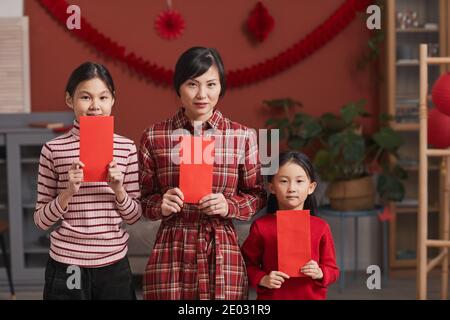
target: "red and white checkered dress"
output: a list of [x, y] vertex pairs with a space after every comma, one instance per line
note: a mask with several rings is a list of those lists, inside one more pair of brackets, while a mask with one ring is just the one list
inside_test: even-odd
[[[227, 218], [205, 215], [193, 204], [184, 204], [181, 212], [165, 217], [161, 214], [162, 195], [169, 189], [179, 186], [179, 166], [171, 162], [171, 150], [180, 142], [172, 137], [175, 129], [186, 129], [193, 135], [193, 128], [182, 107], [174, 117], [150, 127], [143, 134], [139, 153], [142, 214], [152, 220], [162, 219], [154, 247], [145, 271], [143, 292], [145, 299], [223, 299], [230, 300], [247, 298], [248, 284], [245, 266], [240, 250], [232, 219], [248, 220], [265, 204], [266, 196], [261, 175], [256, 136], [255, 132], [224, 117], [218, 110], [214, 110], [210, 119], [203, 124], [202, 133], [206, 136], [211, 135], [215, 137], [215, 160], [213, 172], [213, 193], [222, 193], [228, 201], [229, 211]], [[231, 133], [229, 129], [238, 130]]]

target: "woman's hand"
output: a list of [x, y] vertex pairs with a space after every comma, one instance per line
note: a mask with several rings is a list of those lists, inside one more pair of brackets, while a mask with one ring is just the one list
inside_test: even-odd
[[303, 266], [300, 270], [302, 273], [310, 277], [315, 280], [319, 280], [323, 278], [323, 273], [317, 262], [313, 260], [311, 260]]
[[200, 200], [199, 203], [199, 209], [204, 213], [208, 215], [219, 215], [223, 217], [225, 217], [228, 213], [228, 204], [223, 194], [221, 193], [215, 193], [217, 194], [212, 193], [212, 194], [207, 195]]
[[179, 188], [172, 188], [174, 189], [169, 189], [163, 196], [161, 207], [163, 216], [169, 216], [170, 214], [180, 212], [183, 205], [184, 196], [182, 192]]
[[259, 285], [270, 289], [276, 289], [280, 288], [283, 283], [284, 283], [285, 279], [289, 279], [289, 275], [279, 271], [272, 271], [268, 274], [261, 278]]

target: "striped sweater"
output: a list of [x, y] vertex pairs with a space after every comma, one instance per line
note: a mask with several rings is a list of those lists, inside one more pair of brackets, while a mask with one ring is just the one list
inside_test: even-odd
[[92, 182], [82, 183], [78, 193], [73, 196], [65, 211], [59, 205], [57, 197], [68, 185], [68, 171], [74, 161], [79, 159], [79, 124], [76, 120], [71, 131], [48, 142], [43, 146], [40, 157], [38, 180], [36, 209], [34, 213], [34, 220], [37, 226], [45, 230], [52, 228], [51, 236], [50, 255], [56, 261], [67, 264], [73, 264], [85, 267], [99, 267], [111, 264], [123, 258], [127, 252], [128, 233], [121, 227], [122, 223], [133, 224], [141, 217], [141, 208], [138, 198], [140, 194], [139, 189], [138, 164], [136, 147], [132, 141], [118, 135], [114, 134], [114, 159], [124, 174], [124, 188], [128, 195], [122, 203], [118, 203], [114, 193], [106, 182]]

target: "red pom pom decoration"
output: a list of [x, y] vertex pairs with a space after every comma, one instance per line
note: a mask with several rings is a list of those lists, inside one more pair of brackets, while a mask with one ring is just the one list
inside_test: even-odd
[[435, 83], [432, 89], [432, 100], [436, 107], [443, 113], [448, 116], [450, 116], [450, 73], [446, 73], [441, 75]]
[[160, 36], [165, 39], [170, 40], [176, 39], [181, 36], [185, 28], [185, 22], [181, 14], [176, 11], [168, 9], [162, 12], [158, 15], [155, 21], [155, 28]]
[[433, 108], [428, 114], [428, 143], [433, 146], [437, 148], [448, 148], [450, 145], [450, 117], [440, 112], [437, 108]]
[[250, 13], [247, 22], [247, 28], [249, 32], [253, 35], [255, 39], [261, 42], [265, 40], [274, 27], [274, 19], [269, 13], [267, 8], [260, 2], [258, 2], [255, 7]]

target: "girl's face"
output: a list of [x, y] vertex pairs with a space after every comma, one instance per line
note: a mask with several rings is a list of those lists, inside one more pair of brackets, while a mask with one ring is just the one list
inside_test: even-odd
[[185, 109], [186, 116], [191, 120], [200, 121], [204, 122], [210, 118], [218, 101], [221, 90], [221, 86], [218, 71], [216, 66], [212, 65], [205, 73], [196, 78], [185, 81], [180, 87], [179, 92], [182, 105]]
[[311, 181], [304, 169], [299, 165], [294, 162], [288, 162], [279, 168], [271, 183], [269, 183], [269, 191], [276, 196], [280, 210], [302, 210], [307, 196], [313, 193], [316, 187], [317, 183]]
[[94, 78], [79, 83], [72, 97], [66, 91], [66, 104], [74, 111], [76, 119], [79, 121], [80, 116], [108, 116], [111, 114], [111, 110], [114, 103], [114, 98], [110, 90], [102, 80], [98, 78]]

